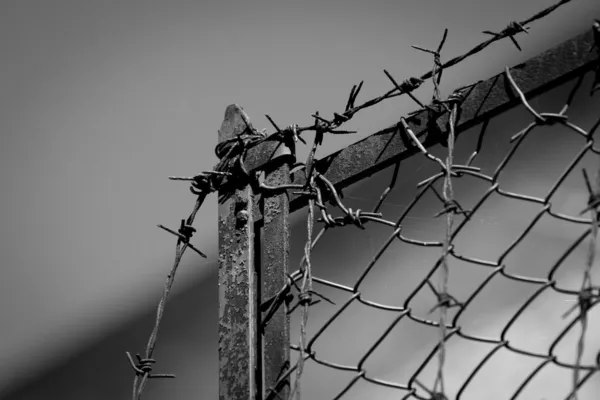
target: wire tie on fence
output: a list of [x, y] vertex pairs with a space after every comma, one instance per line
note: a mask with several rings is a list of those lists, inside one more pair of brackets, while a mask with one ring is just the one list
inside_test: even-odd
[[400, 119], [401, 126], [403, 127], [405, 133], [409, 136], [413, 143], [427, 158], [439, 164], [443, 172], [446, 172], [446, 166], [442, 160], [430, 154], [425, 148], [415, 135], [411, 128], [408, 125], [405, 119], [402, 116]]
[[448, 201], [444, 201], [444, 208], [440, 211], [434, 215], [434, 218], [437, 218], [443, 215], [447, 214], [451, 212], [455, 214], [463, 215], [467, 216], [469, 215], [469, 211], [468, 210], [464, 210], [456, 200], [453, 199]]
[[537, 123], [538, 125], [542, 125], [549, 126], [568, 121], [569, 117], [567, 115], [558, 113], [549, 113], [545, 112], [543, 113], [539, 113], [540, 116], [545, 120], [544, 122], [538, 121]]
[[[343, 197], [343, 191], [340, 189], [336, 189], [332, 182], [323, 175], [317, 171], [315, 171], [315, 179], [320, 179], [325, 185], [328, 191], [332, 195], [329, 201], [332, 205], [336, 206], [345, 212], [347, 211], [343, 204], [341, 200]], [[322, 200], [322, 197], [318, 188], [316, 188], [318, 200]]]
[[587, 207], [580, 212], [580, 216], [594, 209], [597, 209], [600, 205], [600, 193], [590, 193]]
[[348, 210], [347, 217], [349, 221], [359, 228], [363, 230], [365, 229], [365, 228], [362, 223], [361, 218], [361, 211], [362, 210], [358, 209], [354, 212], [351, 208], [348, 208]]
[[288, 310], [288, 314], [292, 314], [294, 310], [300, 306], [306, 306], [304, 305], [312, 306], [317, 304], [322, 301], [318, 299], [314, 301], [312, 297], [314, 295], [331, 304], [334, 305], [336, 304], [331, 300], [325, 296], [313, 290], [308, 290], [308, 291], [298, 294], [298, 301], [292, 308]]
[[429, 311], [429, 315], [430, 314], [437, 309], [442, 308], [442, 307], [447, 309], [449, 308], [462, 307], [463, 304], [460, 302], [453, 296], [448, 293], [444, 292], [439, 293], [433, 285], [428, 279], [426, 283], [432, 291], [439, 302]]
[[321, 208], [321, 214], [322, 216], [316, 221], [321, 222], [325, 225], [325, 228], [329, 229], [334, 227], [337, 226], [343, 226], [343, 224], [339, 223], [338, 222], [332, 215], [326, 212], [326, 207]]
[[518, 86], [514, 80], [510, 72], [509, 67], [505, 67], [505, 72], [506, 76], [510, 83], [512, 88], [516, 91], [522, 103], [526, 108], [535, 118], [537, 124], [542, 125], [546, 124], [546, 119], [541, 115], [533, 109], [533, 108], [528, 102], [524, 94]]
[[[475, 172], [481, 172], [481, 167], [475, 167], [467, 165], [463, 165], [453, 164], [450, 172], [452, 177], [462, 177], [462, 171]], [[427, 178], [417, 184], [418, 189], [434, 180], [446, 175], [445, 168], [445, 164], [443, 170], [443, 171]]]
[[448, 293], [443, 292], [435, 294], [438, 298], [438, 302], [435, 306], [430, 309], [429, 314], [440, 308], [444, 308], [447, 309], [451, 308], [462, 307], [462, 303], [458, 301], [455, 297]]
[[299, 293], [297, 306], [303, 306], [307, 305], [310, 306], [320, 301], [318, 300], [313, 301], [312, 297], [312, 293], [309, 291], [305, 291], [307, 292]]
[[598, 208], [600, 205], [600, 192], [593, 189], [586, 170], [584, 167], [582, 171], [584, 182], [588, 191], [588, 198], [587, 207], [580, 212], [580, 216], [587, 212]]
[[426, 392], [429, 396], [429, 400], [448, 400], [448, 399], [443, 393], [439, 392], [434, 392], [428, 388], [423, 384], [416, 378], [414, 380], [417, 385]]
[[580, 291], [578, 295], [578, 303], [565, 312], [562, 317], [563, 319], [568, 317], [571, 314], [578, 308], [581, 310], [581, 315], [586, 314], [593, 304], [600, 296], [600, 287], [587, 287]]
[[126, 354], [132, 368], [135, 372], [137, 376], [142, 376], [146, 374], [148, 379], [162, 378], [175, 378], [175, 374], [151, 374], [152, 368], [152, 364], [156, 363], [155, 359], [147, 358], [141, 358], [140, 354], [135, 354], [138, 361], [136, 364], [128, 351]]
[[238, 167], [236, 172], [241, 172], [245, 178], [250, 176], [249, 171], [246, 169], [244, 161], [245, 155], [249, 147], [254, 144], [261, 142], [266, 138], [266, 131], [260, 132], [251, 127], [250, 123], [246, 119], [244, 115], [241, 115], [248, 128], [242, 133], [232, 138], [218, 144], [215, 148], [215, 153], [220, 161], [216, 169], [219, 170], [229, 170], [234, 166]]
[[504, 37], [509, 37], [518, 50], [522, 51], [521, 47], [516, 40], [514, 36], [521, 32], [528, 34], [529, 28], [522, 25], [515, 21], [511, 21], [508, 26], [499, 33], [494, 32], [490, 31], [483, 31], [484, 34], [492, 35], [496, 38], [500, 39]]

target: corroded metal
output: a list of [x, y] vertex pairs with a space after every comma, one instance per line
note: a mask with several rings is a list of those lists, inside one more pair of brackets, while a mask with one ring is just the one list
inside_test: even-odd
[[[316, 169], [338, 188], [342, 189], [391, 165], [414, 154], [417, 150], [407, 144], [400, 133], [400, 123], [397, 123], [316, 162]], [[589, 50], [594, 46], [594, 35], [591, 30], [562, 43], [551, 49], [511, 69], [511, 73], [516, 83], [529, 99], [560, 85], [587, 70], [593, 69], [597, 64], [597, 53]], [[472, 86], [461, 107], [455, 131], [458, 135], [471, 127], [520, 104], [520, 100], [511, 90], [503, 72], [493, 77]], [[276, 141], [266, 141], [249, 149], [245, 159], [245, 166], [250, 171], [263, 169], [272, 157], [278, 144]], [[422, 112], [406, 120], [409, 126], [426, 148], [438, 143], [427, 136], [429, 123], [427, 112]], [[291, 195], [291, 212], [306, 205], [306, 196], [298, 195]], [[447, 114], [434, 121], [442, 132], [447, 132]], [[304, 170], [299, 170], [293, 176], [294, 183], [304, 184], [305, 180]]]
[[[289, 218], [289, 205], [287, 193], [274, 193], [263, 196], [263, 210], [264, 220], [261, 276], [262, 296], [261, 304], [271, 297], [277, 294], [286, 283], [289, 266], [290, 239]], [[287, 306], [284, 302], [275, 312], [264, 327], [263, 336], [263, 354], [265, 399], [275, 398], [275, 393], [281, 398], [286, 399], [289, 391], [289, 381], [283, 381], [276, 387], [279, 377], [289, 368], [290, 346], [289, 316], [287, 314]], [[271, 171], [267, 171], [265, 183], [271, 186], [278, 186], [290, 183], [289, 166], [285, 159], [280, 158], [280, 166]], [[283, 152], [291, 155], [293, 153]]]
[[[254, 201], [250, 184], [236, 188], [235, 193], [219, 206], [219, 256], [218, 260], [219, 270], [219, 400], [250, 400], [258, 398], [258, 381], [260, 374], [258, 370], [258, 320], [257, 313], [258, 279], [255, 263]], [[243, 133], [247, 128], [244, 111], [239, 106], [231, 105], [226, 109], [224, 121], [219, 132], [219, 143]]]

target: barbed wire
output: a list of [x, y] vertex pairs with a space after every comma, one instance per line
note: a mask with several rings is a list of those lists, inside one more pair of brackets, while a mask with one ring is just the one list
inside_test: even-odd
[[[410, 77], [398, 84], [387, 70], [383, 70], [384, 74], [393, 82], [394, 88], [379, 96], [370, 99], [357, 106], [355, 105], [356, 99], [363, 85], [364, 81], [352, 87], [344, 112], [340, 113], [334, 112], [331, 121], [313, 114], [317, 121], [313, 125], [305, 126], [295, 125], [295, 132], [298, 137], [305, 131], [315, 131], [324, 127], [327, 133], [336, 134], [346, 134], [355, 133], [354, 131], [336, 130], [347, 122], [358, 112], [378, 104], [385, 100], [406, 94], [422, 108], [428, 108], [411, 93], [420, 87], [423, 82], [433, 76], [433, 70], [426, 71], [419, 77]], [[455, 57], [443, 63], [438, 59], [437, 70], [441, 72], [446, 70], [481, 52], [495, 42], [508, 38], [513, 42], [520, 52], [521, 48], [515, 37], [521, 33], [528, 33], [530, 29], [527, 25], [546, 17], [560, 7], [573, 0], [561, 0], [556, 3], [519, 22], [513, 20], [501, 32], [484, 31], [483, 33], [493, 36], [491, 38], [478, 44], [463, 54]], [[424, 49], [419, 46], [412, 45], [413, 48], [431, 53], [431, 50]], [[277, 134], [282, 132], [274, 125]], [[266, 116], [272, 124], [272, 117]], [[265, 136], [270, 138], [273, 134]], [[323, 126], [318, 125], [319, 121]]]
[[[461, 259], [454, 251], [452, 241], [465, 222], [453, 231], [454, 214], [464, 214], [467, 221], [470, 215], [453, 199], [452, 178], [468, 175], [493, 183], [492, 188], [500, 193], [496, 182], [497, 172], [492, 178], [481, 174], [479, 168], [471, 166], [481, 147], [485, 123], [477, 148], [465, 165], [453, 164], [454, 126], [465, 88], [456, 91], [445, 101], [441, 101], [439, 85], [443, 71], [480, 52], [496, 41], [508, 38], [521, 50], [514, 36], [530, 31], [527, 25], [548, 15], [571, 0], [562, 0], [520, 22], [511, 22], [501, 32], [483, 31], [492, 37], [463, 54], [442, 63], [440, 53], [448, 33], [446, 29], [436, 52], [416, 46], [414, 48], [434, 55], [434, 67], [417, 78], [412, 77], [398, 83], [387, 70], [383, 71], [393, 84], [393, 88], [382, 95], [356, 105], [356, 100], [363, 86], [363, 81], [352, 87], [343, 113], [333, 113], [333, 119], [325, 119], [317, 112], [312, 115], [314, 124], [302, 127], [294, 123], [281, 130], [270, 116], [265, 115], [276, 130], [273, 134], [256, 130], [246, 121], [248, 129], [237, 137], [220, 143], [215, 151], [220, 161], [212, 171], [206, 171], [192, 177], [168, 177], [172, 180], [191, 182], [190, 190], [196, 197], [194, 208], [187, 219], [182, 220], [178, 232], [159, 224], [158, 227], [177, 237], [175, 259], [167, 278], [157, 309], [155, 322], [143, 356], [136, 354], [137, 363], [127, 351], [128, 359], [135, 374], [133, 384], [132, 399], [140, 399], [148, 380], [156, 378], [174, 378], [173, 374], [153, 374], [152, 367], [157, 360], [152, 358], [167, 301], [183, 254], [189, 247], [203, 258], [207, 256], [189, 241], [196, 230], [192, 225], [199, 209], [209, 194], [219, 190], [220, 202], [231, 195], [231, 182], [256, 178], [246, 169], [244, 159], [248, 149], [267, 140], [292, 140], [306, 143], [301, 134], [306, 131], [315, 131], [315, 139], [305, 163], [298, 164], [291, 170], [305, 169], [306, 185], [293, 184], [270, 188], [258, 179], [258, 188], [264, 192], [282, 190], [297, 190], [309, 196], [307, 227], [307, 238], [299, 270], [288, 275], [288, 282], [262, 309], [267, 311], [261, 323], [267, 325], [270, 316], [283, 304], [291, 301], [293, 287], [298, 291], [298, 302], [290, 311], [301, 308], [301, 330], [299, 344], [290, 347], [300, 352], [298, 362], [286, 370], [274, 386], [266, 389], [271, 393], [295, 371], [295, 383], [287, 398], [300, 397], [300, 384], [305, 360], [310, 359], [333, 368], [340, 366], [318, 358], [312, 348], [315, 341], [338, 315], [340, 311], [309, 340], [306, 335], [306, 325], [309, 315], [309, 308], [320, 301], [312, 299], [313, 295], [333, 304], [328, 298], [313, 289], [313, 281], [353, 293], [351, 300], [342, 306], [341, 311], [355, 300], [376, 308], [382, 306], [361, 298], [358, 287], [392, 241], [397, 238], [405, 242], [420, 246], [442, 246], [442, 257], [420, 287], [427, 284], [437, 297], [440, 316], [439, 322], [426, 321], [412, 315], [408, 303], [416, 292], [411, 295], [404, 306], [396, 309], [401, 314], [395, 323], [405, 317], [440, 328], [438, 376], [430, 394], [430, 398], [445, 399], [443, 380], [444, 346], [449, 337], [456, 334], [466, 337], [456, 326], [457, 315], [449, 327], [446, 323], [446, 308], [457, 306], [462, 310], [471, 299], [462, 304], [447, 293], [448, 261], [449, 256]], [[403, 118], [402, 126], [414, 145], [429, 159], [440, 165], [441, 172], [418, 185], [420, 191], [411, 205], [396, 222], [385, 220], [379, 210], [396, 183], [399, 163], [395, 165], [392, 180], [371, 212], [346, 208], [335, 186], [314, 168], [317, 148], [321, 145], [325, 134], [351, 134], [356, 132], [338, 129], [358, 112], [385, 100], [406, 94], [422, 108], [436, 114], [450, 113], [449, 136], [440, 141], [449, 148], [446, 163], [430, 154], [422, 145]], [[363, 229], [370, 222], [382, 224], [395, 229], [388, 241], [371, 261], [354, 286], [350, 288], [314, 277], [311, 270], [311, 252], [328, 229], [350, 225]], [[426, 191], [433, 191], [443, 204], [444, 210], [438, 215], [447, 214], [446, 239], [444, 243], [419, 241], [402, 235], [402, 222], [408, 212]], [[434, 82], [434, 94], [430, 105], [425, 105], [411, 93], [430, 77]], [[535, 124], [559, 123], [582, 132], [564, 118], [551, 114], [538, 114], [531, 109], [536, 116]], [[340, 397], [360, 378], [383, 384], [365, 375], [362, 364], [376, 346], [369, 351], [356, 368], [360, 373], [338, 397]], [[416, 395], [415, 384], [428, 391], [416, 378], [417, 372], [407, 385], [391, 385], [409, 390], [409, 395]], [[342, 216], [333, 217], [324, 203], [324, 190], [336, 209], [342, 210]], [[434, 272], [441, 264], [442, 268], [441, 283], [437, 291], [429, 280]], [[317, 221], [325, 225], [313, 239], [314, 207], [319, 209], [320, 217]], [[442, 197], [435, 190], [433, 184], [443, 176], [444, 182]], [[576, 386], [580, 368], [578, 360], [573, 381]], [[594, 239], [598, 227], [591, 222]], [[585, 281], [583, 288], [590, 288], [591, 282]], [[525, 98], [521, 96], [523, 104], [530, 108]], [[498, 266], [498, 273], [507, 276]], [[301, 287], [296, 283], [302, 279]]]

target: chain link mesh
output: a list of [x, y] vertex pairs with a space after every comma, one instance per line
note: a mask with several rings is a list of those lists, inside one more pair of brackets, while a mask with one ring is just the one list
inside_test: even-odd
[[[560, 113], [539, 112], [530, 104], [513, 80], [508, 67], [504, 73], [533, 121], [510, 138], [511, 145], [492, 173], [484, 174], [477, 166], [477, 156], [482, 150], [482, 139], [490, 125], [489, 120], [483, 123], [477, 148], [463, 165], [453, 164], [454, 124], [457, 107], [456, 93], [445, 104], [452, 105], [445, 162], [421, 146], [407, 124], [403, 125], [428, 162], [439, 167], [441, 171], [417, 185], [417, 193], [397, 220], [386, 219], [379, 211], [386, 203], [386, 198], [396, 189], [396, 182], [400, 165], [394, 165], [392, 180], [371, 212], [354, 211], [345, 205], [341, 195], [321, 176], [316, 174], [324, 188], [331, 190], [335, 205], [343, 214], [334, 218], [322, 201], [322, 195], [316, 196], [321, 214], [319, 221], [325, 225], [312, 241], [311, 249], [339, 227], [355, 225], [362, 229], [377, 223], [392, 231], [352, 286], [319, 277], [311, 272], [310, 280], [325, 288], [322, 293], [342, 292], [348, 294], [344, 302], [308, 337], [303, 323], [300, 345], [292, 344], [291, 348], [304, 355], [299, 360], [309, 360], [326, 367], [355, 374], [334, 398], [343, 398], [361, 380], [371, 384], [396, 389], [402, 398], [429, 399], [461, 398], [473, 380], [496, 353], [503, 349], [518, 355], [540, 361], [537, 367], [523, 377], [520, 385], [512, 391], [507, 390], [502, 398], [515, 398], [550, 364], [573, 372], [572, 390], [565, 398], [577, 399], [577, 392], [600, 368], [600, 349], [585, 347], [588, 325], [588, 314], [600, 300], [600, 287], [592, 283], [592, 268], [595, 258], [600, 184], [600, 173], [593, 171], [597, 181], [592, 183], [587, 171], [578, 167], [586, 156], [600, 154], [594, 135], [600, 124], [600, 117], [595, 109], [597, 120], [587, 129], [570, 120], [569, 113], [574, 96], [583, 88], [584, 75], [579, 76]], [[560, 126], [562, 135], [576, 135], [583, 145], [544, 195], [537, 197], [505, 190], [500, 182], [500, 177], [514, 158], [515, 154], [534, 130], [543, 130], [550, 126]], [[456, 250], [455, 239], [479, 216], [493, 195], [536, 205], [537, 211], [529, 223], [494, 260], [471, 257], [467, 248], [463, 253]], [[442, 254], [409, 294], [398, 293], [404, 300], [401, 306], [377, 303], [361, 293], [362, 284], [377, 267], [378, 261], [396, 240], [417, 247], [440, 247]], [[440, 339], [406, 382], [393, 382], [370, 376], [366, 365], [373, 354], [399, 323], [405, 319], [440, 331]], [[338, 363], [320, 356], [316, 348], [329, 329], [357, 302], [369, 308], [394, 312], [396, 316], [354, 365]], [[586, 230], [574, 238], [566, 250], [554, 264], [548, 266], [546, 276], [534, 277], [510, 272], [506, 261], [527, 239], [543, 217], [549, 217], [577, 226], [587, 226]], [[462, 329], [462, 318], [469, 308], [478, 302], [484, 289], [502, 278], [531, 286], [534, 290], [510, 317], [497, 337], [486, 337], [468, 333]], [[535, 301], [550, 292], [571, 297], [577, 302], [563, 316], [564, 325], [544, 352], [519, 347], [508, 339], [511, 328]], [[488, 344], [493, 346], [451, 395], [444, 389], [445, 347], [453, 336], [470, 342]], [[404, 225], [413, 208], [417, 207], [427, 193], [433, 193], [442, 209], [434, 218], [445, 214], [448, 218], [446, 226], [448, 236], [440, 241], [423, 241], [402, 234]], [[552, 200], [566, 178], [577, 171], [582, 171], [580, 186], [588, 192], [587, 203], [580, 204], [581, 214], [575, 216], [555, 211]], [[487, 271], [487, 277], [460, 300], [449, 293], [448, 279], [456, 262], [462, 262]], [[562, 286], [556, 277], [571, 253], [586, 240], [589, 248], [586, 263], [582, 267], [580, 288], [576, 290]], [[467, 178], [478, 180], [487, 187], [469, 211], [453, 198], [451, 183]], [[575, 360], [556, 356], [557, 345], [579, 328]], [[413, 302], [422, 290], [431, 290], [437, 299], [435, 307], [425, 316], [414, 309]], [[420, 381], [419, 376], [438, 356], [437, 371], [433, 382]], [[306, 279], [305, 269], [309, 268], [310, 253], [305, 250], [301, 269], [291, 274], [292, 279]], [[593, 362], [583, 363], [583, 350], [596, 354]], [[429, 318], [432, 311], [439, 311], [440, 318], [436, 321]], [[457, 312], [449, 318], [447, 311], [454, 307]], [[460, 215], [463, 219], [452, 228], [455, 218]], [[442, 195], [435, 186], [441, 182], [443, 187]], [[433, 278], [437, 274], [439, 278], [437, 289]], [[292, 367], [288, 372], [296, 371], [297, 377], [300, 369]], [[600, 166], [600, 160], [595, 159], [596, 171]], [[360, 331], [359, 321], [354, 329]], [[314, 237], [309, 230], [308, 238]]]

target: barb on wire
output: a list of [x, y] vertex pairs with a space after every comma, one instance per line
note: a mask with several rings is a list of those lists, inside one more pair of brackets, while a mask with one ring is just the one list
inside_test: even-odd
[[430, 281], [429, 279], [425, 282], [437, 299], [437, 303], [430, 309], [428, 313], [431, 314], [436, 310], [442, 308], [450, 309], [451, 308], [463, 307], [463, 304], [450, 294], [446, 292], [439, 292]]
[[519, 51], [523, 51], [515, 38], [515, 35], [521, 32], [527, 34], [530, 28], [525, 27], [521, 24], [513, 20], [501, 33], [497, 33], [490, 31], [483, 31], [483, 33], [497, 37], [509, 37], [512, 42]]
[[[305, 306], [305, 305], [309, 307], [320, 303], [322, 299], [332, 305], [336, 305], [334, 302], [324, 295], [316, 291], [311, 289], [312, 290], [307, 290], [303, 293], [298, 296], [298, 302], [288, 310], [288, 314], [290, 314], [297, 308], [301, 306]], [[314, 295], [320, 298], [313, 300], [312, 295]]]
[[424, 81], [418, 78], [411, 78], [404, 80], [400, 85], [396, 81], [388, 71], [384, 69], [385, 74], [397, 89], [399, 93], [405, 93], [418, 105], [422, 108], [425, 108], [425, 105], [421, 101], [416, 98], [412, 92], [419, 88]]
[[293, 124], [287, 127], [284, 131], [280, 130], [277, 125], [269, 115], [265, 114], [265, 116], [268, 120], [273, 126], [281, 137], [284, 138], [287, 136], [291, 136], [294, 142], [301, 141], [305, 145], [308, 143], [302, 138], [297, 130], [298, 126], [297, 124]]
[[415, 377], [414, 381], [420, 388], [426, 392], [429, 396], [428, 400], [449, 400], [443, 392], [436, 392], [435, 389], [433, 390], [430, 389], [424, 385], [416, 378]]
[[469, 210], [464, 210], [460, 204], [456, 201], [456, 200], [452, 199], [447, 201], [445, 200], [443, 201], [444, 205], [444, 208], [433, 216], [435, 217], [433, 218], [437, 218], [443, 215], [445, 215], [450, 213], [462, 215], [469, 215]]
[[160, 224], [156, 226], [168, 232], [177, 237], [181, 243], [186, 243], [189, 248], [193, 250], [203, 258], [207, 258], [206, 254], [205, 254], [198, 249], [189, 242], [192, 232], [196, 232], [195, 228], [188, 225], [184, 225], [186, 220], [182, 220], [181, 227], [178, 232], [176, 232]]

